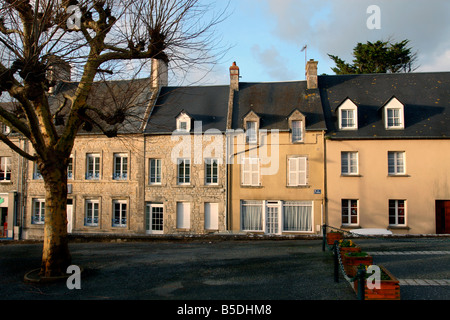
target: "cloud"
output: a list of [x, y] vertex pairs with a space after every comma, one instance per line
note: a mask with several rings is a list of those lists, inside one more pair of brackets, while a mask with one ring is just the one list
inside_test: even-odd
[[296, 78], [296, 73], [291, 70], [288, 66], [286, 59], [282, 57], [282, 56], [275, 46], [273, 45], [266, 49], [262, 49], [258, 44], [252, 45], [251, 51], [256, 60], [263, 66], [264, 70], [269, 76], [275, 80], [281, 80], [292, 79]]
[[[300, 44], [307, 43], [309, 50], [314, 50], [322, 61], [328, 60], [327, 53], [337, 55], [347, 60], [351, 60], [351, 53], [355, 45], [359, 42], [393, 39], [393, 41], [410, 40], [410, 44], [419, 55], [418, 65], [440, 67], [424, 59], [435, 57], [435, 63], [441, 62], [442, 69], [447, 66], [444, 53], [450, 50], [450, 21], [449, 17], [450, 7], [450, 0], [435, 0], [426, 2], [422, 0], [338, 0], [323, 0], [319, 1], [303, 0], [266, 0], [268, 4], [266, 14], [270, 15], [275, 21], [275, 28], [271, 31], [276, 37], [285, 41]], [[379, 5], [381, 12], [381, 30], [369, 30], [366, 23], [370, 16], [367, 12], [367, 8], [374, 4]]]

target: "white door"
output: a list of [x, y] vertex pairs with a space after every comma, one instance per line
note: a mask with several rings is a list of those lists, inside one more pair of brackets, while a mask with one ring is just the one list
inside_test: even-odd
[[68, 204], [67, 207], [67, 231], [69, 234], [72, 233], [73, 227], [73, 204]]
[[278, 201], [269, 201], [267, 202], [266, 211], [266, 234], [280, 234], [281, 221], [280, 216], [280, 205]]
[[147, 217], [147, 224], [146, 228], [148, 234], [163, 234], [164, 209], [163, 204], [147, 204], [147, 213], [146, 211]]

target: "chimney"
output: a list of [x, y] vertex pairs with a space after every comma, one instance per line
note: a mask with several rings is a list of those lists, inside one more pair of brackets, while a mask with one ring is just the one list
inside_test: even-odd
[[151, 84], [152, 88], [160, 88], [164, 86], [168, 86], [168, 63], [161, 59], [152, 59], [151, 64]]
[[239, 68], [236, 64], [236, 62], [233, 62], [232, 66], [230, 68], [230, 89], [234, 90], [235, 91], [239, 91], [239, 83], [240, 73]]
[[52, 55], [47, 58], [47, 71], [46, 76], [48, 80], [51, 84], [48, 91], [50, 93], [54, 93], [56, 84], [61, 81], [71, 81], [71, 65], [58, 56]]
[[307, 89], [317, 89], [318, 87], [318, 62], [313, 59], [312, 59], [307, 62], [306, 67], [306, 71]]

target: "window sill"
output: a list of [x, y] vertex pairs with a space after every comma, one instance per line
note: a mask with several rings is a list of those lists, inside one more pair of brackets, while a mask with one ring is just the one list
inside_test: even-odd
[[394, 225], [389, 225], [387, 228], [389, 231], [390, 229], [395, 230], [411, 230], [409, 229], [411, 228], [406, 225], [400, 226], [400, 225], [398, 226]]
[[341, 174], [340, 177], [363, 177], [362, 175], [358, 174]]
[[253, 188], [256, 189], [260, 188], [264, 188], [264, 186], [258, 185], [253, 186], [251, 185], [240, 185], [241, 188], [251, 188], [249, 189]]
[[1, 179], [0, 184], [7, 185], [11, 185], [14, 183], [10, 180], [2, 180]]
[[287, 185], [286, 188], [295, 188], [293, 189], [297, 188], [300, 189], [304, 189], [311, 188], [311, 186], [309, 185], [301, 185], [293, 186]]
[[348, 229], [359, 229], [363, 228], [359, 225], [341, 225], [340, 228], [343, 229], [343, 228]]
[[387, 177], [412, 177], [408, 174], [388, 174]]

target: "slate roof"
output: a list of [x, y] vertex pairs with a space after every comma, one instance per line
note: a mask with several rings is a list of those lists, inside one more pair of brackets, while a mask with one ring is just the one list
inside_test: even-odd
[[[438, 72], [434, 73], [381, 74], [353, 75], [319, 76], [319, 87], [328, 129], [328, 136], [333, 139], [365, 139], [434, 138], [450, 138], [450, 72]], [[404, 106], [405, 126], [404, 130], [385, 130], [382, 114], [382, 106], [393, 97], [396, 97]], [[350, 98], [358, 106], [358, 130], [339, 131], [336, 109], [346, 98]]]
[[185, 87], [162, 87], [147, 123], [144, 134], [170, 134], [176, 130], [176, 117], [183, 111], [189, 115], [195, 121], [201, 121], [203, 132], [210, 129], [216, 129], [225, 132], [227, 119], [229, 92], [229, 86], [189, 86]]
[[325, 130], [326, 126], [321, 104], [319, 90], [307, 90], [306, 81], [294, 81], [292, 82], [241, 83], [233, 105], [233, 114], [232, 129], [243, 129], [243, 122], [244, 118], [250, 111], [254, 111], [260, 118], [260, 129], [268, 129], [289, 130], [288, 119], [291, 113], [297, 108], [306, 118], [306, 130]]
[[[126, 114], [125, 120], [119, 126], [118, 133], [138, 133], [142, 132], [142, 125], [144, 120], [144, 116], [151, 102], [153, 90], [151, 88], [151, 83], [149, 78], [140, 79], [111, 81], [107, 81], [95, 82], [87, 101], [88, 105], [90, 105], [101, 110], [106, 115], [113, 115], [115, 110], [119, 108], [123, 109]], [[70, 82], [60, 81], [56, 87], [54, 94], [49, 95], [49, 103], [53, 114], [64, 102], [65, 104], [60, 113], [61, 117], [66, 119], [70, 110], [70, 102], [65, 101], [64, 95], [73, 95], [77, 87], [79, 82]], [[86, 112], [90, 116], [104, 128], [109, 129], [113, 127], [103, 120], [93, 111]], [[95, 133], [102, 133], [95, 125], [91, 128], [83, 127], [79, 130], [78, 134]]]

